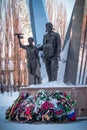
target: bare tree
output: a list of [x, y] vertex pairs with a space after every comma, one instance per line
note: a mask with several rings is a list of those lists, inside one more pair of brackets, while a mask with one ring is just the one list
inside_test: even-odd
[[[5, 9], [3, 16], [1, 16], [1, 28], [3, 29], [0, 29], [0, 60], [0, 83], [3, 83], [7, 85], [7, 86], [11, 85], [11, 79], [12, 81], [11, 77], [13, 74], [13, 83], [14, 87], [24, 85], [28, 85], [28, 78], [25, 76], [28, 75], [27, 71], [28, 73], [27, 67], [25, 62], [26, 58], [25, 52], [21, 49], [20, 49], [17, 38], [15, 36], [14, 38], [14, 33], [21, 32], [21, 27], [19, 13], [19, 7], [17, 2], [19, 1], [17, 0], [13, 0], [15, 1], [9, 0], [8, 1], [4, 3], [4, 11]], [[10, 61], [13, 63], [13, 67], [12, 69], [9, 67]], [[4, 69], [2, 69], [2, 62], [5, 62], [5, 66]], [[22, 70], [21, 67], [21, 61], [24, 61], [22, 65]], [[4, 53], [4, 55], [2, 58], [2, 53]]]
[[53, 24], [56, 31], [60, 33], [62, 44], [63, 47], [63, 43], [65, 38], [66, 31], [67, 21], [67, 16], [66, 9], [62, 2], [58, 5], [58, 4], [57, 0], [53, 1], [55, 0], [46, 0], [47, 10], [49, 18], [49, 22], [50, 20]]

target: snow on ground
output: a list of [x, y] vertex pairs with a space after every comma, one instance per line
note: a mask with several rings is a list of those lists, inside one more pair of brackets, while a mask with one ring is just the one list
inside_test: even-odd
[[[68, 85], [61, 81], [60, 82], [56, 81], [52, 81], [54, 82], [47, 82], [40, 84], [35, 84], [37, 85], [33, 84], [27, 87], [28, 88], [41, 88], [39, 89], [44, 88], [51, 88], [58, 87], [56, 88], [61, 87], [87, 87], [87, 85], [83, 86], [85, 85], [74, 85], [70, 84]], [[25, 87], [21, 87], [20, 89], [25, 89]]]
[[19, 93], [20, 92], [13, 92], [12, 95], [9, 93], [4, 92], [6, 93], [2, 94], [0, 92], [0, 130], [20, 130], [18, 129], [25, 130], [32, 130], [30, 129], [37, 130], [49, 130], [47, 129], [54, 130], [75, 130], [73, 129], [78, 130], [87, 130], [87, 120], [81, 121], [72, 122], [64, 123], [52, 123], [50, 124], [51, 123], [46, 124], [42, 123], [38, 124], [40, 123], [30, 124], [25, 123], [27, 124], [21, 124], [16, 122], [12, 122], [5, 120], [5, 112], [8, 107], [11, 106], [15, 99], [18, 97]]
[[12, 92], [12, 95], [11, 92], [6, 92], [2, 94], [0, 92], [0, 107], [4, 106], [3, 107], [11, 106], [15, 99], [18, 97], [19, 93], [20, 92]]

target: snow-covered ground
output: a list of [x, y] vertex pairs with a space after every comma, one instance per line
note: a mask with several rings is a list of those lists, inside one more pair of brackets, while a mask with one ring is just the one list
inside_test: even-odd
[[24, 124], [21, 124], [16, 122], [12, 122], [5, 120], [5, 112], [8, 107], [11, 106], [15, 99], [18, 97], [19, 93], [17, 92], [13, 92], [12, 95], [9, 93], [4, 92], [6, 93], [2, 94], [0, 92], [0, 130], [20, 130], [18, 129], [23, 130], [33, 130], [31, 129], [36, 130], [49, 130], [47, 129], [54, 130], [75, 130], [73, 129], [78, 130], [87, 130], [87, 120], [81, 121], [72, 122], [64, 123], [56, 123], [52, 124], [54, 123], [50, 124], [49, 123], [47, 124], [41, 123], [39, 124], [40, 123], [32, 124], [26, 124], [28, 123]]
[[[35, 84], [37, 85], [33, 84], [27, 87], [28, 88], [50, 88], [57, 87], [55, 88], [62, 87], [76, 87], [74, 88], [79, 87], [83, 87], [85, 86], [83, 85], [74, 85], [70, 84], [68, 85], [61, 81], [60, 82], [56, 81], [52, 81], [54, 82], [47, 82], [40, 84]], [[21, 89], [24, 89], [26, 87], [21, 87]], [[87, 86], [87, 85], [85, 85], [86, 88]]]

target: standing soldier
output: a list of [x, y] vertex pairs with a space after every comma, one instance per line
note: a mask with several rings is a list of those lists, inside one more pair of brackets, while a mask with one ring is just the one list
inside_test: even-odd
[[29, 45], [22, 45], [21, 41], [19, 40], [23, 37], [19, 34], [17, 34], [18, 40], [21, 48], [25, 49], [27, 54], [27, 59], [28, 69], [29, 73], [33, 75], [34, 77], [34, 84], [36, 84], [36, 79], [38, 79], [38, 83], [40, 83], [40, 75], [39, 77], [36, 73], [36, 71], [38, 64], [40, 65], [39, 57], [38, 52], [38, 51], [37, 47], [33, 45], [33, 41], [34, 41], [32, 37], [29, 37], [28, 40]]
[[58, 62], [59, 58], [60, 58], [61, 46], [61, 42], [59, 33], [53, 31], [53, 26], [51, 22], [47, 22], [49, 23], [46, 23], [46, 32], [48, 32], [44, 35], [43, 40], [43, 46], [39, 47], [39, 50], [43, 50], [43, 53], [45, 61], [46, 69], [49, 81], [56, 81], [57, 79]]

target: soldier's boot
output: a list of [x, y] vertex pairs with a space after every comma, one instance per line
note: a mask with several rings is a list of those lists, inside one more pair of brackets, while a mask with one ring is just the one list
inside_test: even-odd
[[57, 76], [58, 64], [57, 59], [54, 59], [51, 63], [51, 69], [52, 77], [52, 81], [56, 81], [57, 80]]
[[41, 82], [41, 77], [37, 75], [36, 74], [38, 84], [42, 83]]
[[52, 74], [52, 81], [57, 81], [57, 71], [53, 71]]
[[51, 71], [47, 70], [48, 82], [52, 81], [52, 75]]
[[34, 84], [36, 84], [36, 76], [34, 76]]

